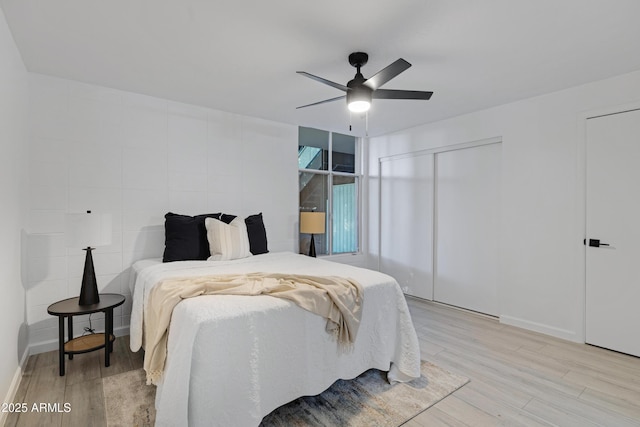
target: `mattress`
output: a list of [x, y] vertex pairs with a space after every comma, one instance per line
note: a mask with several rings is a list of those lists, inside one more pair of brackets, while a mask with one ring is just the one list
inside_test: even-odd
[[388, 372], [388, 381], [407, 381], [420, 376], [420, 352], [417, 338], [404, 297], [396, 281], [383, 273], [296, 254], [284, 252], [263, 254], [233, 261], [186, 261], [163, 263], [159, 260], [143, 260], [134, 264], [130, 283], [133, 299], [131, 322], [131, 351], [138, 351], [144, 344], [143, 324], [145, 304], [152, 286], [167, 278], [256, 272], [301, 274], [324, 276], [332, 275], [353, 278], [362, 285], [364, 291], [361, 323], [354, 344], [345, 350], [325, 329], [326, 320], [301, 308], [289, 301], [268, 296], [207, 295], [184, 300], [175, 307], [169, 331], [168, 352], [164, 375], [156, 394], [156, 426], [258, 426], [263, 417], [278, 407], [301, 396], [319, 394], [339, 379], [350, 379], [373, 367]]

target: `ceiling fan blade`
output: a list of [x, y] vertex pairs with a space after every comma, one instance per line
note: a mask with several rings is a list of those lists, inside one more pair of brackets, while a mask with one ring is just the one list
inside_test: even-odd
[[342, 95], [344, 96], [335, 97], [335, 98], [328, 99], [310, 104], [305, 105], [297, 107], [296, 108], [296, 109], [300, 109], [303, 108], [317, 105], [334, 101], [347, 98], [346, 97], [346, 95]]
[[418, 100], [429, 100], [433, 94], [433, 92], [427, 91], [396, 90], [395, 90], [379, 89], [372, 92], [372, 98], [377, 99], [395, 99]]
[[365, 81], [363, 84], [373, 90], [376, 90], [383, 85], [410, 67], [412, 65], [404, 59], [400, 58]]
[[297, 71], [297, 73], [317, 81], [324, 84], [328, 85], [340, 90], [344, 91], [348, 91], [348, 87], [328, 80], [311, 74], [303, 71]]

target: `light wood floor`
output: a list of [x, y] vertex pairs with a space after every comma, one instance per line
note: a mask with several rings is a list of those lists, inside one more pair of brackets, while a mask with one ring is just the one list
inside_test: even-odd
[[58, 352], [54, 351], [30, 356], [27, 363], [17, 392], [13, 402], [26, 402], [30, 410], [34, 403], [71, 403], [71, 412], [64, 413], [64, 407], [60, 408], [62, 412], [29, 412], [10, 415], [5, 423], [5, 427], [89, 427], [106, 426], [106, 419], [101, 378], [140, 368], [143, 366], [143, 352], [133, 353], [129, 350], [129, 336], [116, 338], [108, 369], [104, 364], [104, 350], [99, 350], [89, 353], [75, 355], [72, 361], [66, 360], [66, 376], [59, 376]]
[[595, 425], [609, 427], [640, 426], [640, 359], [588, 345], [573, 343], [501, 324], [497, 320], [444, 306], [410, 299], [409, 305], [420, 342], [422, 358], [471, 379], [469, 383], [406, 424], [405, 427], [439, 426], [573, 426], [586, 427]]
[[[445, 426], [576, 426], [585, 427], [597, 425], [609, 427], [640, 426], [640, 359], [590, 346], [572, 343], [501, 324], [494, 319], [431, 303], [409, 299], [409, 305], [420, 342], [423, 359], [470, 378], [471, 382], [407, 423], [404, 427]], [[104, 368], [102, 351], [77, 356], [67, 364], [67, 375], [59, 378], [57, 352], [49, 352], [30, 357], [14, 402], [69, 402], [73, 406], [70, 413], [28, 413], [9, 417], [5, 426], [104, 426], [105, 420], [101, 378], [142, 367], [141, 355], [128, 351], [128, 336], [116, 339], [111, 368]]]

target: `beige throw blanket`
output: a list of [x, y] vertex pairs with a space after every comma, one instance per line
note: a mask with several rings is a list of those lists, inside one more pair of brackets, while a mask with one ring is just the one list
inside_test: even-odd
[[223, 294], [228, 295], [267, 295], [290, 300], [302, 308], [327, 319], [326, 331], [334, 334], [340, 344], [354, 343], [360, 321], [363, 292], [361, 285], [354, 280], [332, 276], [316, 276], [261, 273], [250, 274], [207, 276], [188, 278], [179, 278], [166, 280], [153, 287], [144, 313], [145, 347], [144, 368], [147, 374], [147, 384], [157, 384], [162, 377], [167, 351], [168, 329], [174, 307], [182, 300], [201, 295]]

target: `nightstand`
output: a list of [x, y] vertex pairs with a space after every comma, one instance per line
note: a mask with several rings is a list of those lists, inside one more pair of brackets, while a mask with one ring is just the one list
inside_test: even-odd
[[[118, 294], [99, 294], [100, 302], [96, 304], [81, 306], [78, 303], [79, 297], [69, 298], [50, 305], [47, 310], [49, 314], [53, 315], [58, 317], [59, 329], [59, 364], [60, 376], [65, 376], [65, 355], [69, 355], [69, 360], [72, 360], [74, 354], [86, 353], [103, 348], [105, 349], [105, 367], [110, 366], [110, 354], [113, 350], [113, 342], [116, 338], [113, 334], [113, 309], [123, 304], [125, 300], [125, 296]], [[105, 313], [105, 332], [86, 335], [73, 338], [73, 317], [75, 316], [95, 313], [100, 312]], [[67, 333], [68, 339], [65, 343], [64, 319], [67, 318]]]

